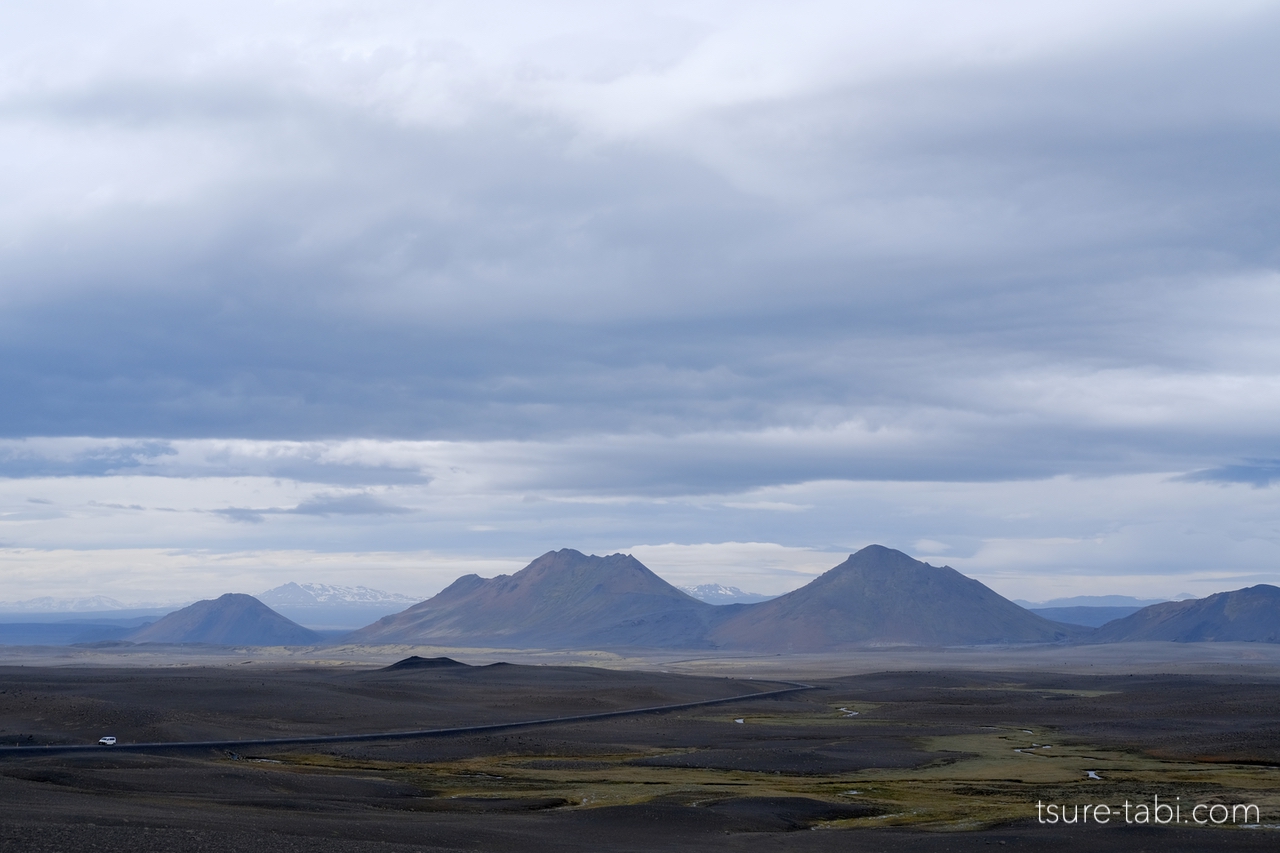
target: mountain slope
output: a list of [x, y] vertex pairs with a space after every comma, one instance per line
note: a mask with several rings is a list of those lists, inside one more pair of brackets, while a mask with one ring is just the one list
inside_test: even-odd
[[711, 631], [711, 640], [723, 648], [783, 652], [821, 652], [874, 643], [957, 645], [1062, 641], [1088, 633], [1084, 629], [1052, 622], [1027, 611], [979, 583], [946, 566], [940, 568], [915, 560], [899, 551], [872, 544], [797, 591], [766, 602], [738, 608]]
[[202, 600], [166, 616], [125, 636], [124, 639], [134, 642], [175, 643], [198, 643], [265, 646], [286, 645], [309, 645], [319, 642], [320, 636], [280, 615], [250, 595], [229, 593], [214, 600]]
[[1264, 584], [1238, 590], [1216, 594], [1204, 598], [1158, 604], [1147, 607], [1129, 616], [1107, 624], [1090, 636], [1088, 641], [1099, 643], [1146, 641], [1202, 642], [1257, 642], [1280, 643], [1280, 588]]
[[514, 575], [503, 575], [487, 580], [475, 575], [464, 576], [434, 597], [348, 635], [349, 642], [560, 648], [639, 645], [657, 647], [706, 647], [706, 626], [716, 607], [698, 601], [670, 585], [629, 555], [588, 556], [569, 548], [545, 554]]

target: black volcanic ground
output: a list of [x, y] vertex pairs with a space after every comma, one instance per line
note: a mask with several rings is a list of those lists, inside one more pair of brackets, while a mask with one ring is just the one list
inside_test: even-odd
[[[1012, 847], [1030, 850], [1274, 850], [1275, 833], [1268, 830], [1141, 829], [1119, 826], [1055, 830], [1034, 823], [1036, 798], [1081, 802], [1150, 796], [1263, 802], [1268, 823], [1280, 823], [1280, 727], [1274, 712], [1280, 674], [1261, 666], [1256, 673], [1225, 675], [1068, 675], [1048, 673], [902, 672], [818, 679], [818, 689], [793, 696], [669, 713], [439, 739], [250, 750], [238, 757], [218, 750], [144, 756], [109, 749], [64, 756], [0, 756], [0, 849], [19, 851], [399, 851], [422, 850], [572, 851], [730, 850], [933, 851]], [[268, 736], [431, 727], [543, 717], [718, 697], [765, 687], [761, 681], [576, 667], [516, 666], [460, 667], [437, 661], [393, 669], [291, 668], [263, 665], [133, 668], [5, 667], [0, 672], [0, 740], [85, 742], [109, 732], [124, 741]], [[1100, 770], [1103, 781], [1086, 781], [1084, 767]]]

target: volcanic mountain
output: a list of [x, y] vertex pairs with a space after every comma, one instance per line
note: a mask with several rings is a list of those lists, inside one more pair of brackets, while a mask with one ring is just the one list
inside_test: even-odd
[[1060, 642], [1086, 634], [1088, 630], [1050, 621], [1021, 608], [984, 585], [948, 567], [935, 567], [895, 550], [871, 544], [800, 589], [766, 602], [737, 608], [711, 630], [710, 638], [721, 648], [782, 652], [823, 652], [870, 644], [965, 645]]
[[570, 548], [545, 554], [514, 575], [502, 575], [487, 580], [473, 574], [462, 577], [430, 599], [349, 634], [344, 640], [359, 643], [415, 643], [432, 645], [564, 648], [635, 646], [678, 648], [706, 648], [706, 626], [717, 608], [689, 596], [663, 580], [630, 555], [588, 556]]
[[570, 549], [547, 553], [516, 574], [487, 580], [468, 574], [431, 599], [346, 636], [346, 641], [362, 643], [414, 643], [447, 646], [577, 648], [639, 646], [666, 648], [725, 648], [776, 652], [835, 650], [876, 643], [951, 645], [1062, 641], [1088, 633], [1087, 629], [1051, 622], [1027, 611], [950, 568], [936, 568], [888, 548], [870, 545], [806, 586], [787, 595], [763, 603], [717, 606], [699, 602], [667, 583], [629, 555], [587, 556]]
[[123, 639], [134, 642], [171, 643], [198, 643], [259, 646], [310, 645], [320, 641], [320, 635], [291, 621], [272, 610], [253, 597], [245, 594], [228, 593], [215, 600], [202, 600], [166, 616], [127, 635]]
[[1157, 604], [1146, 607], [1127, 617], [1113, 621], [1095, 631], [1089, 638], [1090, 642], [1102, 643], [1146, 641], [1203, 642], [1207, 641], [1280, 643], [1280, 587], [1263, 584], [1238, 590], [1216, 594], [1203, 598]]

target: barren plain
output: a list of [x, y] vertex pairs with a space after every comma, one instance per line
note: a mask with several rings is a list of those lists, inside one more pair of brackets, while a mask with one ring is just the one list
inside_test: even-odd
[[[958, 851], [1008, 846], [1031, 850], [1270, 850], [1280, 838], [1280, 650], [1253, 644], [1131, 644], [1087, 650], [879, 650], [836, 656], [730, 658], [454, 650], [451, 655], [474, 666], [383, 669], [409, 652], [434, 657], [440, 649], [32, 649], [7, 649], [0, 672], [0, 746], [93, 742], [108, 733], [127, 743], [367, 733], [510, 722], [704, 700], [771, 689], [780, 680], [803, 680], [815, 689], [782, 696], [650, 714], [423, 739], [244, 749], [194, 749], [149, 753], [109, 747], [71, 754], [0, 752], [0, 850], [205, 851], [268, 849], [275, 851], [806, 850]], [[1212, 826], [1185, 820], [1162, 826], [1124, 821], [1045, 825], [1036, 804], [1151, 804], [1155, 796], [1167, 804], [1257, 804], [1257, 820]]]

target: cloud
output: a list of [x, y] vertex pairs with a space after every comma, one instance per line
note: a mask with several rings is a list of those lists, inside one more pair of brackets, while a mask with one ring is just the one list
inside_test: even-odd
[[215, 509], [211, 511], [232, 521], [259, 524], [265, 520], [264, 515], [279, 510], [258, 510], [241, 507]]
[[344, 495], [323, 495], [304, 502], [287, 512], [298, 514], [323, 516], [336, 515], [393, 515], [414, 513], [412, 509], [392, 504], [366, 493]]
[[[261, 524], [267, 515], [304, 515], [324, 517], [335, 516], [400, 515], [415, 513], [413, 509], [393, 504], [367, 493], [317, 495], [291, 508], [274, 507], [259, 509], [240, 507], [219, 508], [210, 511], [233, 521]], [[116, 507], [141, 509], [141, 507]]]
[[16, 478], [134, 475], [173, 477], [229, 477], [262, 476], [342, 486], [373, 486], [426, 484], [431, 476], [416, 468], [387, 463], [387, 454], [363, 442], [241, 442], [220, 440], [196, 442], [178, 440], [138, 442], [126, 439], [56, 438], [0, 439], [0, 476]]
[[1269, 487], [1273, 482], [1280, 481], [1280, 460], [1249, 460], [1246, 464], [1230, 465], [1190, 472], [1175, 478], [1181, 481], [1188, 482], [1247, 483], [1259, 488]]
[[[18, 238], [2, 252], [8, 280], [0, 397], [27, 401], [0, 414], [5, 434], [323, 439], [339, 437], [539, 440], [572, 434], [737, 432], [867, 419], [900, 426], [929, 413], [1003, 416], [975, 460], [998, 470], [1011, 435], [1030, 457], [1070, 444], [1140, 452], [1141, 436], [1056, 435], [1022, 406], [1017, 382], [1059, 372], [1085, 388], [1126, 372], [1167, 378], [1153, 404], [1181, 414], [1178, 385], [1211, 374], [1244, 382], [1277, 360], [1258, 301], [1277, 260], [1262, 228], [1277, 212], [1262, 176], [1276, 173], [1272, 42], [1277, 20], [1268, 12], [1162, 9], [1166, 29], [1136, 26], [1153, 11], [1144, 5], [976, 15], [944, 35], [949, 6], [929, 4], [877, 15], [817, 3], [828, 32], [794, 27], [796, 12], [630, 11], [593, 15], [568, 30], [503, 7], [531, 30], [476, 28], [472, 14], [452, 9], [426, 25], [415, 8], [395, 4], [359, 15], [361, 40], [311, 15], [288, 21], [239, 5], [215, 23], [194, 7], [199, 73], [165, 73], [179, 59], [155, 42], [138, 61], [129, 15], [95, 30], [91, 62], [69, 49], [89, 31], [60, 29], [32, 74], [48, 86], [9, 90], [0, 130], [15, 160], [54, 147], [76, 175], [35, 167], [11, 211]], [[406, 37], [420, 24], [440, 36], [427, 44]], [[1224, 352], [1243, 340], [1256, 350], [1248, 360]], [[921, 9], [938, 23], [917, 43]], [[257, 51], [230, 50], [252, 32]]]
[[[1280, 414], [1279, 122], [1280, 16], [1272, 3], [897, 3], [516, 5], [392, 3], [315, 8], [189, 3], [158, 17], [149, 3], [53, 5], [0, 27], [0, 154], [25, 166], [0, 179], [0, 520], [7, 541], [44, 546], [294, 548], [321, 532], [346, 549], [419, 548], [424, 538], [512, 558], [572, 544], [754, 542], [827, 551], [868, 541], [947, 544], [956, 561], [1023, 553], [1044, 577], [1079, 571], [1093, 540], [1125, 530], [1176, 566], [1190, 565], [1132, 530], [1160, 527], [1159, 513], [1116, 505], [1106, 521], [1062, 483], [1127, 483], [1139, 508], [1179, 495], [1168, 517], [1195, 518], [1187, 506], [1231, 497], [1216, 543], [1248, 567], [1263, 558], [1228, 542], [1271, 543], [1269, 490], [1233, 487], [1271, 484]], [[1064, 501], [1060, 521], [1014, 520], [1023, 488]], [[954, 490], [1006, 514], [940, 500]], [[38, 518], [30, 494], [59, 508]]]

